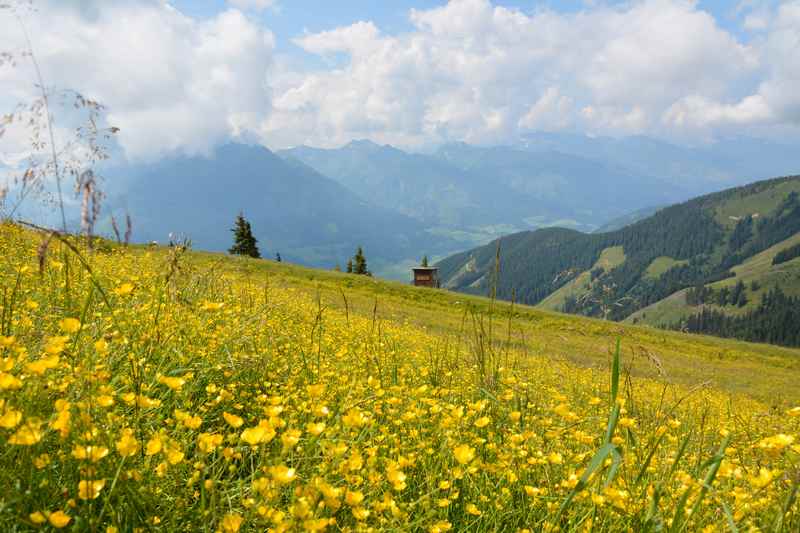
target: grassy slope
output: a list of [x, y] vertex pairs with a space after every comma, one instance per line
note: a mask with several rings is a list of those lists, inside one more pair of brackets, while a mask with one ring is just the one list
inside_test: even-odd
[[653, 260], [645, 272], [645, 277], [652, 279], [657, 279], [671, 268], [688, 263], [686, 260], [678, 260], [665, 256], [661, 256]]
[[[436, 291], [388, 281], [265, 261], [253, 261], [245, 259], [224, 260], [220, 254], [194, 253], [193, 257], [203, 263], [216, 257], [254, 277], [255, 281], [277, 287], [288, 287], [313, 296], [318, 295], [325, 306], [343, 310], [346, 304], [350, 313], [371, 317], [375, 311], [378, 319], [410, 324], [447, 339], [469, 336], [474, 332], [464, 325], [471, 308], [485, 314], [494, 308], [494, 335], [531, 355], [567, 361], [586, 367], [607, 368], [615, 338], [620, 337], [632, 376], [660, 377], [668, 382], [692, 386], [709, 383], [730, 392], [745, 393], [759, 399], [782, 403], [800, 401], [800, 390], [795, 386], [800, 374], [800, 351], [772, 346], [697, 335], [690, 335], [556, 313], [525, 306], [513, 305], [513, 317], [509, 320], [512, 304], [442, 290]], [[660, 372], [654, 360], [660, 361], [664, 376]]]
[[[772, 265], [772, 260], [779, 251], [794, 245], [800, 243], [800, 233], [789, 238], [752, 257], [731, 269], [736, 276], [708, 285], [717, 290], [723, 287], [732, 287], [741, 281], [745, 284], [748, 304], [741, 308], [727, 306], [723, 308], [715, 305], [708, 306], [732, 314], [741, 314], [753, 309], [760, 303], [762, 295], [778, 285], [785, 293], [793, 296], [800, 295], [800, 258], [777, 265]], [[636, 322], [652, 325], [672, 324], [700, 309], [686, 304], [685, 296], [686, 290], [682, 290], [631, 315], [625, 322]], [[750, 283], [756, 280], [761, 287], [756, 291], [751, 290]]]
[[[720, 523], [724, 505], [734, 530], [798, 531], [800, 510], [790, 499], [800, 446], [787, 447], [800, 429], [797, 404], [798, 351], [661, 332], [522, 308], [471, 297], [265, 261], [156, 249], [84, 251], [83, 265], [55, 238], [39, 271], [36, 251], [41, 240], [0, 228], [0, 285], [13, 288], [11, 314], [4, 298], [1, 383], [0, 486], [14, 487], [0, 513], [0, 531], [33, 530], [34, 524], [70, 527], [71, 531], [131, 530], [306, 531], [554, 531], [586, 531], [588, 516], [594, 531], [641, 531], [675, 517], [675, 531], [709, 531]], [[621, 372], [610, 371], [609, 350], [619, 336], [623, 345]], [[577, 479], [594, 471], [594, 478], [583, 491]], [[637, 377], [657, 374], [656, 359], [667, 373], [654, 380]], [[662, 495], [654, 512], [650, 493]], [[767, 400], [757, 403], [738, 390]]]
[[779, 204], [792, 192], [800, 192], [800, 180], [791, 180], [783, 182], [757, 193], [742, 197], [729, 198], [717, 207], [715, 211], [715, 217], [718, 222], [731, 230], [737, 223], [739, 218], [749, 215], [767, 216], [773, 213]]
[[562, 310], [567, 297], [572, 296], [578, 298], [588, 293], [592, 270], [601, 267], [608, 271], [622, 264], [626, 258], [622, 246], [605, 248], [592, 268], [579, 274], [575, 279], [561, 287], [537, 305], [540, 308], [554, 311], [558, 311]]

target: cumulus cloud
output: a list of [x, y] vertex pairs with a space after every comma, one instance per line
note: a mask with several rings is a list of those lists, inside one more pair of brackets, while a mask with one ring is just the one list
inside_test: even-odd
[[[201, 152], [229, 137], [258, 126], [271, 109], [266, 77], [273, 55], [274, 41], [271, 33], [251, 21], [237, 9], [225, 11], [207, 20], [199, 21], [185, 16], [164, 1], [130, 1], [98, 4], [97, 9], [75, 9], [75, 4], [52, 1], [27, 20], [36, 54], [48, 84], [76, 90], [107, 105], [109, 122], [121, 128], [118, 141], [131, 158], [154, 158], [171, 151]], [[32, 86], [34, 77], [24, 61], [18, 68], [0, 70], [0, 86], [13, 92], [18, 101]], [[0, 18], [0, 34], [21, 39], [21, 32], [14, 19], [7, 16]]]
[[775, 14], [759, 23], [759, 29], [765, 29], [767, 34], [759, 44], [762, 72], [756, 90], [738, 100], [713, 99], [701, 94], [690, 94], [677, 101], [665, 111], [662, 118], [664, 122], [680, 129], [710, 132], [715, 128], [755, 125], [760, 126], [800, 126], [800, 28], [800, 1], [795, 0], [781, 5]]
[[[240, 12], [277, 6], [273, 0], [229, 0], [230, 9], [203, 20], [187, 17], [164, 0], [76, 0], [52, 1], [31, 21], [37, 52], [51, 83], [75, 88], [108, 104], [110, 121], [122, 128], [120, 142], [131, 157], [154, 157], [173, 150], [202, 151], [233, 136], [256, 134], [269, 147], [303, 144], [331, 147], [359, 137], [408, 147], [453, 140], [481, 143], [509, 142], [528, 130], [572, 130], [595, 134], [639, 134], [704, 138], [736, 131], [800, 128], [800, 0], [790, 0], [777, 5], [749, 0], [734, 15], [751, 39], [731, 34], [694, 0], [637, 0], [617, 4], [593, 3], [578, 12], [565, 13], [543, 8], [526, 11], [496, 5], [490, 0], [452, 0], [437, 8], [408, 11], [410, 30], [392, 35], [368, 20], [296, 37], [292, 44], [323, 61], [303, 62], [302, 54], [277, 55], [271, 31]], [[0, 70], [0, 95], [18, 97], [22, 89], [8, 70]], [[12, 20], [0, 21], [0, 35], [20, 35]]]
[[[637, 133], [670, 134], [684, 127], [694, 131], [699, 127], [775, 119], [779, 116], [747, 96], [745, 89], [763, 68], [763, 52], [753, 45], [740, 42], [690, 0], [642, 0], [615, 7], [602, 5], [571, 14], [542, 9], [529, 13], [492, 4], [489, 0], [452, 0], [442, 7], [409, 11], [413, 31], [397, 35], [386, 35], [368, 21], [297, 38], [295, 43], [309, 53], [320, 55], [345, 54], [347, 60], [285, 83], [275, 82], [275, 113], [264, 123], [263, 136], [285, 143], [339, 144], [352, 138], [369, 137], [379, 141], [419, 144], [435, 141], [501, 142], [511, 140], [525, 130], [571, 128], [592, 133], [628, 134]], [[302, 116], [301, 125], [288, 134], [286, 129], [296, 117]]]
[[554, 87], [548, 87], [536, 102], [519, 121], [518, 125], [521, 129], [546, 131], [549, 130], [560, 130], [570, 125], [573, 105], [573, 100], [569, 97], [560, 94], [559, 88]]

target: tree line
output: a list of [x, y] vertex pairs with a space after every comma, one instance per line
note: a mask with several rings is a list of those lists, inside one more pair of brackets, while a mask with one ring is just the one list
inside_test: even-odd
[[742, 315], [729, 315], [719, 310], [706, 308], [672, 325], [672, 329], [695, 333], [702, 333], [757, 342], [761, 342], [794, 347], [800, 346], [800, 298], [786, 295], [780, 288], [776, 287], [765, 294], [757, 308]]
[[[716, 289], [702, 285], [698, 285], [687, 290], [686, 295], [686, 302], [688, 305], [695, 306], [706, 304], [715, 304], [723, 307], [728, 305], [740, 307], [745, 306], [748, 302], [745, 285], [741, 280], [733, 288], [727, 287], [723, 287]], [[758, 291], [759, 285], [755, 280], [751, 285], [751, 291]]]

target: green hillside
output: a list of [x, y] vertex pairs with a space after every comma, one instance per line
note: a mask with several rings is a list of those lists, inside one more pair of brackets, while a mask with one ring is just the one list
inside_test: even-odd
[[[800, 236], [800, 177], [795, 176], [764, 181], [708, 195], [660, 210], [650, 217], [616, 231], [600, 234], [589, 234], [554, 228], [510, 235], [480, 248], [452, 256], [439, 263], [446, 286], [452, 289], [475, 294], [486, 294], [496, 277], [498, 296], [553, 310], [662, 326], [672, 326], [696, 310], [686, 299], [686, 289], [699, 287], [736, 292], [737, 301], [719, 309], [732, 315], [743, 316], [759, 307], [764, 296], [778, 287], [787, 298], [800, 294], [800, 283], [794, 258], [773, 266], [775, 254], [798, 244]], [[625, 261], [602, 264], [607, 250], [620, 248]], [[498, 247], [501, 259], [498, 276], [493, 275]]]
[[[741, 314], [756, 307], [761, 298], [773, 288], [778, 287], [789, 296], [800, 296], [800, 259], [796, 258], [784, 263], [773, 265], [773, 260], [780, 251], [788, 249], [800, 243], [800, 232], [791, 237], [750, 258], [743, 263], [730, 269], [736, 276], [707, 285], [710, 289], [718, 290], [724, 287], [733, 288], [740, 280], [746, 287], [747, 303], [741, 307], [730, 306], [722, 307], [713, 303], [705, 305], [734, 314]], [[682, 290], [631, 315], [625, 320], [628, 322], [662, 326], [673, 324], [683, 318], [697, 311], [698, 306], [686, 304], [686, 290]], [[755, 281], [756, 288], [752, 288]]]

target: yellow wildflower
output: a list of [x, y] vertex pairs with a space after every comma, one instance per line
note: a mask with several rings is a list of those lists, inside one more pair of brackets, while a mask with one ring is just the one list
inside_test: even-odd
[[139, 449], [139, 443], [134, 436], [133, 430], [129, 428], [122, 429], [122, 434], [120, 438], [116, 443], [116, 448], [121, 457], [129, 457], [135, 455]]
[[345, 494], [345, 501], [349, 506], [354, 507], [359, 505], [363, 502], [364, 498], [364, 494], [359, 491], [352, 491], [348, 490]]
[[243, 518], [240, 514], [230, 513], [224, 516], [221, 526], [223, 531], [227, 533], [234, 533], [238, 532], [243, 522]]
[[482, 428], [486, 426], [490, 423], [490, 418], [486, 416], [476, 419], [474, 425], [478, 428]]
[[284, 465], [277, 465], [269, 468], [269, 472], [272, 478], [278, 483], [283, 484], [287, 484], [293, 481], [296, 477], [295, 468], [290, 468]]
[[102, 446], [84, 445], [78, 445], [75, 446], [72, 452], [72, 456], [80, 460], [88, 460], [92, 462], [97, 462], [108, 455], [109, 451], [108, 448]]
[[66, 527], [70, 522], [72, 520], [70, 516], [60, 510], [49, 514], [48, 520], [53, 527], [60, 529]]
[[454, 456], [458, 463], [464, 465], [470, 463], [475, 457], [475, 450], [467, 444], [463, 444], [453, 449]]
[[86, 500], [96, 499], [105, 485], [105, 480], [81, 480], [78, 485], [78, 489], [79, 499]]
[[8, 444], [27, 446], [33, 445], [39, 442], [42, 437], [42, 433], [40, 429], [40, 422], [30, 420], [16, 430], [16, 432], [8, 439]]
[[15, 377], [14, 375], [3, 372], [0, 372], [0, 390], [13, 390], [18, 389], [22, 387], [22, 381]]
[[228, 424], [232, 427], [236, 429], [242, 426], [244, 422], [242, 418], [234, 414], [231, 414], [227, 412], [223, 412], [223, 417]]
[[145, 455], [150, 456], [157, 454], [162, 451], [163, 443], [161, 437], [158, 435], [154, 435], [147, 443], [145, 449]]
[[5, 412], [0, 418], [0, 428], [11, 429], [15, 427], [19, 424], [22, 419], [22, 413], [18, 411], [12, 409]]
[[63, 318], [59, 323], [59, 327], [64, 333], [73, 334], [79, 331], [81, 327], [81, 324], [79, 320], [74, 318]]
[[121, 297], [127, 296], [131, 294], [134, 289], [134, 284], [127, 282], [121, 284], [114, 289], [113, 290], [114, 294]]
[[201, 433], [198, 437], [198, 446], [200, 450], [204, 453], [209, 453], [213, 452], [216, 448], [222, 444], [223, 440], [223, 436], [218, 434]]
[[176, 391], [180, 391], [186, 382], [184, 378], [180, 377], [158, 376], [158, 382], [165, 385], [169, 388]]

